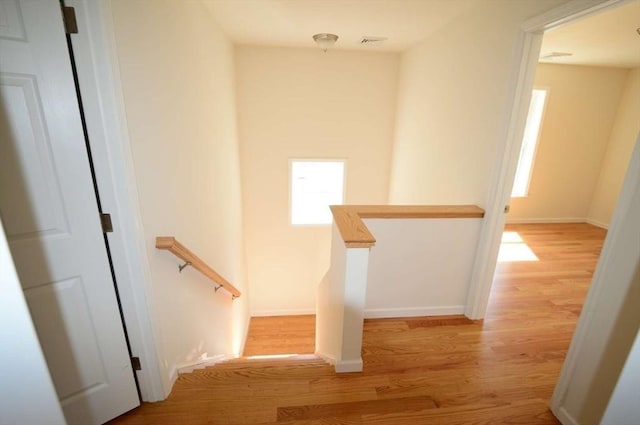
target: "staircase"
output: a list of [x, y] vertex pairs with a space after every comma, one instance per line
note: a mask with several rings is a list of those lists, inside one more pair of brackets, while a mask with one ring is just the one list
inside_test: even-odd
[[225, 360], [200, 370], [201, 371], [244, 371], [254, 370], [259, 371], [263, 370], [270, 371], [278, 371], [285, 374], [287, 370], [295, 368], [316, 368], [321, 367], [333, 371], [332, 367], [323, 359], [313, 354], [305, 354], [299, 355], [286, 355], [280, 356], [276, 355], [262, 356], [244, 356]]

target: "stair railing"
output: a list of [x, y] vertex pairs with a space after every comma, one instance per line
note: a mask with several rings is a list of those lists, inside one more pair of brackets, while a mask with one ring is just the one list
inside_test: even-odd
[[172, 236], [160, 236], [156, 238], [156, 249], [168, 250], [186, 263], [178, 266], [180, 273], [186, 266], [191, 266], [203, 274], [208, 278], [214, 281], [218, 286], [214, 287], [216, 292], [222, 287], [231, 294], [233, 299], [240, 297], [241, 292], [211, 267], [186, 247]]

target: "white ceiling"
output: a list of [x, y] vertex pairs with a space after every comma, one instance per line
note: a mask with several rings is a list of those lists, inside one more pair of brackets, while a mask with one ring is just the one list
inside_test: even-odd
[[620, 67], [628, 68], [640, 67], [640, 35], [637, 31], [640, 26], [640, 0], [637, 0], [624, 5], [586, 18], [555, 30], [545, 33], [541, 51], [541, 57], [554, 52], [564, 52], [573, 53], [573, 56], [561, 57], [550, 60], [541, 60], [541, 62], [583, 65]]
[[[234, 43], [255, 45], [317, 48], [312, 38], [313, 34], [325, 32], [337, 34], [339, 38], [334, 49], [402, 51], [433, 33], [477, 5], [481, 6], [482, 0], [202, 0], [215, 18]], [[640, 27], [640, 0], [635, 0], [622, 6], [591, 16], [544, 34], [541, 56], [554, 52], [571, 52], [572, 56], [544, 60], [540, 62], [632, 68], [640, 66], [640, 36], [635, 30]], [[363, 36], [389, 38], [381, 44], [359, 44]]]
[[[243, 44], [298, 47], [317, 47], [312, 39], [313, 34], [326, 32], [337, 34], [339, 39], [335, 46], [336, 49], [351, 49], [397, 51], [404, 50], [416, 42], [427, 37], [476, 5], [480, 0], [203, 0], [216, 19], [234, 43]], [[361, 45], [360, 41], [363, 36], [389, 37], [381, 45]]]

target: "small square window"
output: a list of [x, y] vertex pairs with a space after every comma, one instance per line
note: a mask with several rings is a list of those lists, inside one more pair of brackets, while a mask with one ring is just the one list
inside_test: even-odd
[[315, 225], [330, 224], [332, 220], [332, 215], [328, 205], [339, 205], [344, 203], [344, 192], [345, 160], [290, 160], [290, 203], [291, 209], [290, 216], [292, 225]]

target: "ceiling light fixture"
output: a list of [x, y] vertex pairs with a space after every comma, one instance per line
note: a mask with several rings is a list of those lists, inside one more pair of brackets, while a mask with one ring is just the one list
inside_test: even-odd
[[338, 39], [338, 35], [327, 33], [321, 33], [313, 35], [313, 39], [324, 52], [325, 52], [331, 47], [335, 44]]

